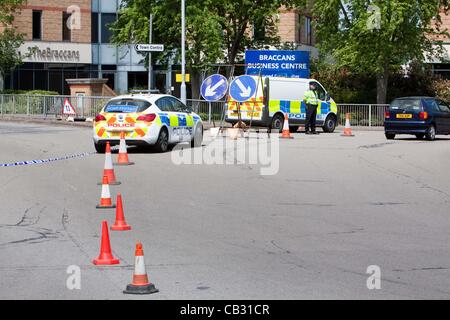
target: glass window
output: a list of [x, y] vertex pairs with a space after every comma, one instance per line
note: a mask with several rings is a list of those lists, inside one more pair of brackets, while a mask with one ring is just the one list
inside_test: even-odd
[[173, 108], [173, 104], [171, 100], [167, 97], [163, 97], [156, 101], [156, 103], [155, 103], [160, 110], [164, 112], [171, 112]]
[[98, 13], [92, 13], [91, 18], [91, 39], [92, 43], [98, 43], [99, 41], [99, 36], [98, 17]]
[[322, 100], [326, 100], [326, 92], [325, 90], [319, 83], [315, 82], [316, 84], [316, 89], [318, 96], [319, 99]]
[[71, 41], [71, 14], [66, 12], [63, 12], [62, 17], [62, 32], [63, 36], [62, 37], [63, 41]]
[[33, 10], [32, 17], [32, 34], [33, 40], [41, 40], [42, 38], [42, 11], [39, 11]]
[[311, 23], [312, 21], [311, 17], [305, 17], [304, 25], [305, 39], [305, 43], [309, 45], [312, 45], [312, 27]]
[[109, 102], [108, 103], [105, 108], [105, 112], [112, 113], [133, 113], [138, 112], [136, 113], [142, 112], [149, 108], [152, 105], [147, 101], [143, 100], [129, 99], [121, 99], [117, 100], [113, 100]]
[[439, 101], [439, 107], [440, 111], [445, 112], [450, 112], [449, 106], [444, 102], [443, 101]]
[[110, 29], [110, 24], [114, 23], [116, 20], [116, 14], [114, 13], [105, 13], [101, 14], [101, 43], [109, 43], [111, 42], [112, 32]]
[[431, 111], [440, 112], [439, 106], [435, 100], [433, 99], [429, 99], [431, 100], [425, 100], [425, 101], [427, 105], [430, 110]]
[[420, 99], [398, 99], [393, 101], [391, 105], [391, 109], [396, 110], [420, 111], [422, 110], [422, 104]]
[[177, 112], [186, 112], [187, 107], [180, 101], [177, 99], [172, 97], [168, 97], [168, 98], [171, 102], [172, 106], [172, 111]]

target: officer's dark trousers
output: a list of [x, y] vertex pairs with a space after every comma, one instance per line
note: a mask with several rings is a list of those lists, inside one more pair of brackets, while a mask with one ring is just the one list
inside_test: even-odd
[[316, 128], [317, 106], [318, 107], [317, 105], [312, 105], [308, 104], [307, 107], [306, 119], [305, 128], [307, 133], [311, 128], [312, 133], [313, 132], [315, 132]]

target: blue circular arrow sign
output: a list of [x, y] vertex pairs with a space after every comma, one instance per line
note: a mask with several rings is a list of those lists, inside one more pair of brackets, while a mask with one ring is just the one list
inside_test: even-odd
[[250, 76], [245, 75], [236, 78], [230, 85], [230, 94], [233, 99], [238, 102], [245, 102], [251, 99], [255, 95], [256, 91], [257, 84], [255, 79]]
[[214, 74], [203, 81], [201, 88], [201, 94], [203, 98], [207, 101], [218, 101], [222, 99], [226, 94], [228, 90], [228, 83], [227, 78], [219, 74]]

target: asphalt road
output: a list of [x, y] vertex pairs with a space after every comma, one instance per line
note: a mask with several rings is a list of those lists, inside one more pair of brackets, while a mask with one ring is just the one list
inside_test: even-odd
[[[102, 219], [114, 222], [114, 211], [99, 211], [94, 208], [99, 201], [104, 155], [94, 155], [43, 164], [0, 168], [0, 299], [317, 299], [385, 299], [450, 298], [450, 139], [445, 137], [433, 143], [406, 138], [387, 142], [382, 132], [358, 132], [355, 138], [343, 138], [338, 133], [313, 136], [295, 135], [295, 139], [280, 141], [280, 165], [278, 175], [262, 176], [258, 165], [175, 165], [172, 160], [173, 153], [161, 154], [130, 153], [135, 166], [116, 168], [116, 175], [123, 185], [112, 188], [112, 193], [122, 192], [127, 221], [134, 229], [129, 232], [110, 234], [114, 255], [121, 259], [121, 266], [97, 267], [90, 262], [98, 256]], [[0, 164], [64, 156], [93, 151], [90, 129], [0, 122]], [[121, 293], [132, 277], [136, 241], [143, 241], [148, 274], [161, 293], [142, 297], [126, 296]], [[77, 264], [81, 269], [81, 290], [70, 290], [66, 288], [67, 268]], [[381, 290], [369, 290], [366, 285], [370, 264], [381, 268]]]

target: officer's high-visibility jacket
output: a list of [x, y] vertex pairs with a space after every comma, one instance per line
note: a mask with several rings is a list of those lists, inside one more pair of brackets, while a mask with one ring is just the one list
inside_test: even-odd
[[307, 105], [317, 105], [319, 104], [319, 100], [316, 91], [312, 90], [309, 90], [305, 92], [304, 96], [304, 100]]

